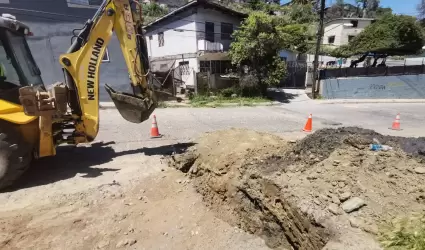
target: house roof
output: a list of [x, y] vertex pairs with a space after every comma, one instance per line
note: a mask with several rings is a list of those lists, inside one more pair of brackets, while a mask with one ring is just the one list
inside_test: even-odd
[[325, 25], [329, 23], [334, 22], [340, 20], [359, 20], [372, 21], [376, 19], [374, 18], [367, 18], [351, 17], [352, 18], [348, 17], [345, 17], [341, 18], [337, 18], [330, 20], [325, 23]]
[[236, 16], [240, 18], [245, 18], [249, 15], [226, 7], [217, 3], [212, 2], [205, 0], [193, 0], [182, 6], [159, 18], [152, 22], [151, 22], [144, 26], [144, 29], [148, 31], [154, 25], [156, 26], [163, 22], [165, 22], [169, 19], [178, 16], [180, 12], [181, 13], [190, 9], [202, 6], [211, 9], [215, 10], [231, 15]]

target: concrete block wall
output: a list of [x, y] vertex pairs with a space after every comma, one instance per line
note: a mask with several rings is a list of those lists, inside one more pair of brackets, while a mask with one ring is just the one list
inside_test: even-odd
[[362, 77], [327, 79], [320, 81], [320, 94], [326, 99], [425, 99], [425, 74], [420, 74], [418, 75], [383, 76], [381, 77]]

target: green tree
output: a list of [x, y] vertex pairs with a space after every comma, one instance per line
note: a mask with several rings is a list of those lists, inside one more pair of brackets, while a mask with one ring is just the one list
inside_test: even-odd
[[316, 2], [316, 0], [292, 0], [291, 3], [294, 4], [298, 4], [305, 5], [310, 4]]
[[379, 7], [380, 1], [381, 0], [356, 0], [356, 3], [359, 5], [362, 10], [362, 17], [367, 18], [365, 17], [370, 17], [370, 12], [376, 12]]
[[[414, 17], [403, 15], [399, 15], [387, 14], [368, 26], [347, 45], [339, 47], [331, 52], [331, 55], [337, 57], [348, 57], [354, 55], [364, 55], [359, 58], [364, 60], [366, 54], [371, 53], [377, 54], [373, 65], [376, 65], [376, 60], [380, 58], [384, 58], [391, 55], [410, 55], [419, 53], [424, 45], [424, 35], [419, 24], [416, 21]], [[357, 63], [361, 62], [363, 60], [358, 60]]]
[[307, 38], [307, 26], [302, 24], [295, 24], [286, 16], [280, 16], [270, 15], [261, 11], [253, 11], [242, 23], [239, 29], [232, 34], [234, 39], [230, 49], [230, 56], [233, 64], [240, 66], [247, 65], [255, 77], [263, 95], [266, 94], [267, 87], [279, 84], [281, 80], [286, 74], [286, 63], [277, 55], [282, 49], [299, 50], [305, 50]]
[[313, 5], [310, 3], [308, 4], [293, 4], [290, 6], [281, 7], [279, 10], [283, 12], [288, 20], [288, 22], [303, 24], [310, 24], [318, 20], [318, 16], [317, 15], [314, 11]]
[[168, 9], [159, 5], [160, 4], [154, 3], [146, 3], [148, 4], [143, 4], [143, 14], [146, 16], [155, 17], [159, 17], [164, 15], [168, 13]]

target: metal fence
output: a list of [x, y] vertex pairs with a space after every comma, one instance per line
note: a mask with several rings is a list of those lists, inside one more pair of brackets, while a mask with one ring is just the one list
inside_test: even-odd
[[363, 76], [368, 77], [385, 76], [406, 75], [425, 74], [425, 65], [406, 65], [404, 66], [378, 67], [341, 68], [325, 69], [320, 70], [319, 77], [321, 80], [326, 79], [338, 78], [343, 77], [356, 77]]
[[291, 88], [305, 88], [306, 79], [307, 67], [307, 62], [303, 61], [288, 61], [287, 63], [286, 61], [287, 67], [287, 76], [281, 81], [280, 86], [280, 87]]

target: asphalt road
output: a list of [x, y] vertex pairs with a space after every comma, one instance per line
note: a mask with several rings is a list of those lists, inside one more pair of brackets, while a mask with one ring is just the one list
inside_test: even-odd
[[[422, 112], [425, 108], [425, 104], [415, 104], [411, 103], [399, 104], [388, 104], [384, 103], [374, 104], [317, 104], [311, 101], [294, 102], [277, 106], [218, 108], [173, 108], [159, 109], [155, 111], [160, 132], [164, 137], [160, 139], [149, 139], [151, 121], [146, 121], [141, 124], [132, 124], [124, 120], [115, 109], [101, 110], [101, 128], [98, 138], [100, 140], [111, 140], [122, 143], [163, 141], [174, 142], [189, 141], [204, 132], [233, 127], [245, 128], [285, 135], [301, 136], [306, 133], [301, 132], [309, 114], [313, 114], [313, 130], [325, 127], [348, 126], [357, 126], [372, 129], [384, 134], [416, 137], [425, 135], [423, 128], [425, 117]], [[389, 129], [398, 112], [400, 114], [402, 131], [394, 131]]]

